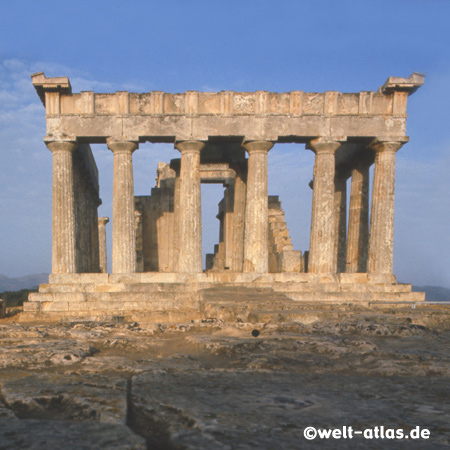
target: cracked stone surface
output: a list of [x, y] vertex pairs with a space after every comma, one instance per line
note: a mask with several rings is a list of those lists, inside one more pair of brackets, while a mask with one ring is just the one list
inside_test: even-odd
[[[409, 309], [332, 311], [310, 323], [250, 324], [213, 321], [172, 325], [79, 323], [73, 324], [29, 325], [0, 320], [0, 449], [147, 449], [358, 448], [406, 448], [437, 449], [450, 447], [450, 383], [450, 309], [437, 308], [418, 311]], [[409, 430], [417, 426], [430, 429], [430, 439], [417, 441], [369, 440], [357, 436], [350, 440], [316, 440], [311, 444], [302, 436], [305, 427], [340, 428], [345, 425], [362, 430], [379, 426]], [[257, 337], [251, 336], [254, 329], [260, 331]]]

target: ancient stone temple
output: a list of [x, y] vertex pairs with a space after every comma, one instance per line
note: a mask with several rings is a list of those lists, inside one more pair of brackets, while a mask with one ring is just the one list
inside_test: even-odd
[[[42, 73], [32, 75], [33, 84], [46, 110], [47, 131], [44, 141], [53, 155], [52, 270], [49, 284], [40, 286], [39, 293], [31, 295], [23, 310], [30, 317], [52, 320], [83, 318], [98, 320], [114, 317], [130, 320], [174, 321], [206, 318], [250, 319], [270, 310], [282, 311], [291, 316], [304, 304], [422, 301], [425, 295], [411, 292], [411, 285], [397, 283], [393, 270], [394, 198], [396, 152], [409, 140], [405, 135], [408, 97], [424, 83], [424, 76], [415, 72], [408, 78], [390, 77], [377, 91], [353, 93], [292, 91], [288, 93], [223, 91], [174, 94], [157, 91], [146, 93], [73, 93], [68, 77], [48, 78]], [[315, 155], [312, 186], [312, 207], [309, 249], [293, 249], [281, 204], [277, 196], [268, 195], [268, 153], [276, 143], [305, 144]], [[133, 184], [133, 154], [144, 142], [173, 143], [181, 158], [159, 163], [155, 186], [147, 196], [135, 196]], [[98, 172], [90, 144], [106, 143], [114, 156], [112, 234], [112, 272], [107, 274], [105, 227], [109, 219], [98, 217], [99, 195]], [[219, 183], [225, 187], [224, 197], [219, 206], [220, 233], [214, 253], [207, 255], [205, 271], [202, 264], [201, 183]], [[372, 180], [369, 170], [373, 164]]]

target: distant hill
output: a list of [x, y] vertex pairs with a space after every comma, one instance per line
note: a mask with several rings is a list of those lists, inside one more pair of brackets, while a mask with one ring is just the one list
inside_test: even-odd
[[24, 289], [32, 289], [38, 286], [39, 284], [48, 283], [49, 274], [43, 273], [39, 274], [35, 274], [29, 275], [23, 277], [15, 278], [11, 278], [0, 274], [0, 292], [9, 291], [18, 291]]
[[426, 292], [426, 301], [450, 301], [450, 289], [442, 287], [436, 286], [416, 286], [412, 285], [412, 290], [416, 292]]

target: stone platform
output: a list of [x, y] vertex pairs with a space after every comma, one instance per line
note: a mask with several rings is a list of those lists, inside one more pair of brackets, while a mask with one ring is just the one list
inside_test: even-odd
[[376, 303], [400, 304], [425, 301], [425, 293], [411, 292], [411, 285], [397, 283], [394, 277], [389, 275], [351, 274], [325, 275], [302, 273], [263, 274], [208, 272], [199, 274], [158, 273], [108, 274], [50, 274], [49, 284], [40, 285], [38, 293], [30, 294], [29, 301], [24, 304], [24, 311], [20, 316], [20, 321], [70, 321], [83, 320], [106, 321], [135, 321], [159, 323], [177, 323], [195, 320], [219, 319], [228, 322], [260, 322], [305, 321], [315, 311], [345, 304], [351, 305], [370, 306]]

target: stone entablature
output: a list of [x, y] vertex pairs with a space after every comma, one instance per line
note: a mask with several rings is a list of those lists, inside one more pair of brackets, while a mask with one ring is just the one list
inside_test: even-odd
[[33, 83], [46, 109], [48, 138], [64, 136], [89, 137], [91, 142], [105, 142], [109, 136], [128, 136], [140, 141], [161, 142], [189, 139], [194, 140], [205, 140], [213, 136], [227, 136], [244, 137], [249, 140], [265, 140], [287, 142], [307, 142], [310, 137], [325, 136], [368, 137], [383, 136], [405, 136], [407, 97], [424, 83], [424, 77], [416, 72], [408, 78], [390, 77], [377, 92], [343, 93], [332, 91], [321, 93], [294, 91], [287, 93], [273, 93], [265, 91], [247, 92], [224, 91], [216, 93], [192, 91], [176, 94], [155, 91], [148, 93], [139, 93], [120, 92], [103, 94], [91, 92], [72, 93], [68, 77], [47, 78], [42, 72], [32, 75]]

